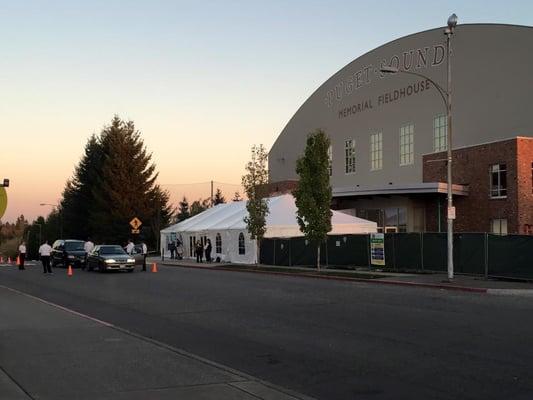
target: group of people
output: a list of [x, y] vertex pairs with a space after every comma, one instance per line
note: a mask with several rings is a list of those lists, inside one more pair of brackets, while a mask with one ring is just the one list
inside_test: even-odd
[[182, 255], [179, 250], [181, 245], [181, 243], [179, 240], [173, 241], [172, 239], [168, 245], [168, 250], [170, 251], [171, 257], [169, 258], [174, 259], [182, 259]]
[[205, 258], [207, 263], [208, 263], [212, 261], [211, 255], [212, 247], [210, 239], [207, 239], [204, 245], [203, 246], [201, 241], [196, 241], [195, 245], [195, 249], [196, 259], [197, 263], [202, 263], [203, 261], [204, 251], [205, 253]]
[[[39, 256], [42, 262], [43, 266], [43, 273], [48, 274], [46, 273], [53, 274], [50, 264], [50, 258], [52, 247], [47, 243], [49, 242], [45, 240], [45, 241], [39, 248]], [[25, 263], [27, 250], [25, 241], [22, 241], [18, 248], [18, 270], [25, 270]]]
[[[50, 263], [50, 260], [52, 249], [47, 240], [38, 248], [39, 257], [43, 266], [43, 274], [53, 274]], [[22, 241], [18, 248], [18, 266], [19, 270], [24, 270], [27, 250], [25, 241]], [[95, 245], [89, 237], [84, 244], [84, 250], [86, 255], [85, 266], [87, 262], [87, 256], [94, 249]], [[141, 251], [143, 255], [143, 271], [146, 271], [147, 246], [144, 242], [141, 242]], [[135, 245], [131, 239], [130, 239], [125, 247], [125, 251], [130, 255], [134, 254]]]

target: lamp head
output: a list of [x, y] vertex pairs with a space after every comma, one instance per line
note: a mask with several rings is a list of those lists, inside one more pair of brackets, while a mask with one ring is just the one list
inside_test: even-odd
[[454, 12], [448, 19], [447, 23], [448, 27], [448, 28], [453, 29], [456, 27], [458, 19], [457, 15]]

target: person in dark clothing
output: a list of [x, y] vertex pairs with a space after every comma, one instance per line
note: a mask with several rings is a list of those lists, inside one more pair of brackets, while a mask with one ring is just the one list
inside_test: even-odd
[[201, 241], [197, 241], [196, 244], [196, 259], [197, 263], [202, 263], [203, 261], [203, 247]]
[[173, 259], [175, 258], [175, 256], [174, 254], [176, 250], [176, 246], [174, 242], [175, 241], [171, 241], [168, 246], [168, 248], [170, 252], [170, 258]]
[[207, 241], [205, 247], [205, 254], [206, 262], [210, 263], [212, 261], [211, 256], [212, 247], [210, 239], [207, 239]]

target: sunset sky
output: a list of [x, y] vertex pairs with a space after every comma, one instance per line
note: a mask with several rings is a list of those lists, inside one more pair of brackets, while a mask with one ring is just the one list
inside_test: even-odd
[[[52, 207], [40, 207], [39, 203], [57, 204], [66, 181], [72, 174], [89, 136], [100, 131], [115, 115], [135, 121], [159, 171], [159, 182], [172, 191], [174, 198], [184, 193], [193, 199], [209, 195], [209, 184], [194, 185], [211, 180], [238, 185], [253, 144], [264, 144], [268, 150], [295, 111], [318, 86], [350, 61], [380, 45], [405, 35], [444, 25], [449, 14], [456, 12], [460, 23], [491, 22], [533, 25], [533, 1], [439, 1], [370, 2], [340, 1], [111, 1], [2, 1], [0, 5], [2, 48], [0, 60], [0, 136], [1, 140], [0, 178], [10, 178], [9, 202], [4, 221], [11, 221], [23, 213], [30, 221], [39, 214], [46, 215]], [[224, 194], [230, 199], [238, 186], [225, 185]]]

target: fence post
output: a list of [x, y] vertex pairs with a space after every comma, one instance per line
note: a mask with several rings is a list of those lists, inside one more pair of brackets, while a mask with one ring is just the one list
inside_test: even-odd
[[396, 235], [393, 233], [391, 233], [392, 242], [393, 256], [393, 269], [396, 270], [397, 270], [396, 265], [396, 260], [395, 243]]
[[421, 269], [424, 270], [424, 254], [423, 237], [423, 232], [420, 232], [420, 244], [421, 262]]
[[291, 253], [291, 238], [288, 239], [289, 253], [289, 267], [292, 266]]
[[366, 236], [367, 240], [367, 252], [368, 268], [371, 268], [371, 256], [370, 239], [371, 234], [367, 234]]
[[277, 265], [276, 262], [276, 240], [274, 237], [273, 242], [274, 246], [272, 247], [274, 247], [273, 254], [273, 265]]
[[488, 233], [485, 233], [484, 248], [485, 246], [485, 279], [488, 279], [488, 270], [489, 262], [488, 258], [489, 254], [488, 243]]

